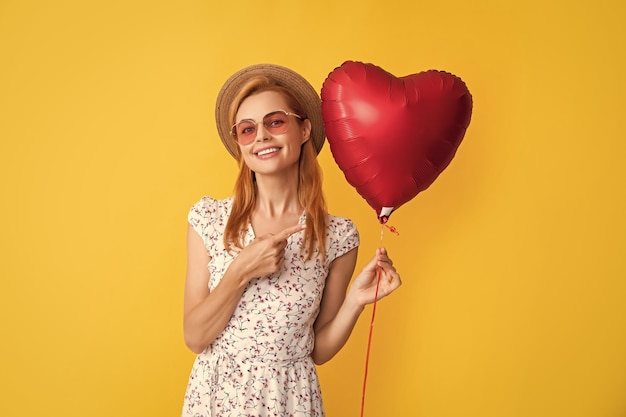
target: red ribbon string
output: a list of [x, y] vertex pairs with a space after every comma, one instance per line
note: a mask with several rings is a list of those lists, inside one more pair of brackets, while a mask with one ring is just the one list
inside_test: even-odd
[[388, 229], [393, 233], [396, 235], [399, 235], [399, 233], [397, 229], [393, 226], [390, 226], [385, 224], [384, 226]]
[[[382, 268], [378, 267], [377, 272], [377, 281], [375, 294], [375, 298], [373, 306], [368, 339], [365, 366], [361, 405], [361, 411], [360, 416], [363, 417], [365, 409], [365, 398], [369, 365], [369, 360], [371, 348], [373, 331], [374, 324], [377, 304], [378, 299], [379, 289]], [[397, 236], [399, 233], [395, 227], [384, 224], [381, 228], [380, 239], [380, 245], [382, 248], [383, 233], [385, 227]]]
[[364, 377], [361, 406], [361, 417], [365, 416], [364, 415], [365, 397], [369, 364], [369, 360], [371, 348], [372, 336], [376, 310], [379, 287], [381, 274], [381, 269], [379, 266], [378, 271], [375, 300], [373, 304], [372, 315], [370, 325], [366, 357]]

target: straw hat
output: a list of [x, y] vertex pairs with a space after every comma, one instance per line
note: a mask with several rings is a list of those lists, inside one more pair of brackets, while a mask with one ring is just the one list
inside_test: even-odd
[[237, 145], [231, 134], [231, 124], [228, 118], [228, 111], [231, 103], [244, 83], [254, 76], [263, 75], [275, 80], [278, 84], [285, 87], [291, 91], [306, 111], [306, 114], [312, 125], [311, 137], [316, 153], [320, 152], [324, 143], [325, 137], [323, 121], [321, 111], [321, 101], [317, 92], [307, 80], [297, 73], [288, 68], [272, 64], [258, 64], [243, 68], [231, 76], [225, 83], [218, 94], [215, 111], [216, 120], [218, 132], [223, 143], [231, 155], [235, 158], [238, 152]]

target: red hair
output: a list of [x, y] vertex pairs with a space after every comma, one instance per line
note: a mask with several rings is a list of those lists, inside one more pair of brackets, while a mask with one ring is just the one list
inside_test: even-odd
[[[304, 237], [304, 244], [302, 250], [306, 250], [307, 259], [311, 259], [316, 248], [324, 259], [326, 254], [325, 242], [328, 214], [322, 188], [322, 170], [316, 158], [317, 155], [311, 139], [302, 144], [299, 162], [299, 173], [297, 194], [299, 203], [304, 210], [306, 217], [306, 227]], [[256, 201], [257, 192], [255, 175], [245, 163], [237, 146], [236, 152], [240, 170], [235, 183], [232, 209], [225, 228], [224, 241], [225, 247], [243, 248], [243, 241]], [[234, 125], [236, 112], [243, 101], [250, 96], [267, 91], [277, 92], [284, 96], [292, 111], [306, 118], [307, 116], [302, 106], [291, 92], [268, 77], [262, 76], [256, 76], [245, 83], [231, 104], [229, 110], [229, 122]], [[296, 119], [300, 124], [304, 121]]]

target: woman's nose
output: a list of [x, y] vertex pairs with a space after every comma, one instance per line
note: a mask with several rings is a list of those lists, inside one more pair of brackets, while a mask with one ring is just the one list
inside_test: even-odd
[[267, 140], [271, 137], [265, 125], [261, 122], [257, 124], [257, 125], [255, 141], [259, 142]]

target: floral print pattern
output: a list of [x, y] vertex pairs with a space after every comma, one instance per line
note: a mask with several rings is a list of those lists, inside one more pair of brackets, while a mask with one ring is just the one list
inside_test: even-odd
[[[315, 367], [310, 355], [314, 344], [313, 324], [318, 314], [326, 278], [332, 261], [359, 245], [359, 236], [356, 228], [350, 220], [329, 214], [326, 238], [327, 257], [323, 261], [317, 252], [310, 260], [306, 260], [306, 253], [299, 253], [303, 243], [304, 232], [299, 232], [289, 237], [285, 252], [285, 261], [281, 271], [250, 281], [228, 324], [220, 336], [203, 352], [197, 356], [192, 368], [185, 396], [182, 416], [190, 417], [323, 417], [324, 413], [319, 383]], [[227, 251], [223, 243], [223, 233], [232, 205], [232, 198], [221, 200], [204, 197], [189, 212], [188, 221], [203, 240], [211, 259], [208, 266], [210, 273], [209, 289], [213, 291], [236, 255]], [[250, 225], [243, 242], [248, 245], [255, 237]], [[298, 222], [305, 223], [304, 213]]]

